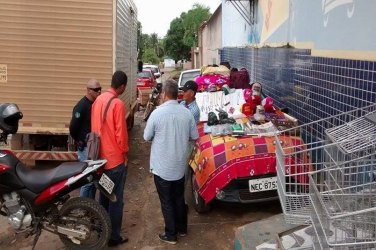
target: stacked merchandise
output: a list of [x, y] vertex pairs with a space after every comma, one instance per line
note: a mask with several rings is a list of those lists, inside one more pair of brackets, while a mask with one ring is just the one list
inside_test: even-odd
[[[255, 135], [262, 136], [273, 136], [277, 131], [281, 129], [281, 126], [294, 125], [290, 120], [292, 119], [273, 106], [271, 98], [267, 97], [262, 100], [260, 105], [254, 105], [252, 97], [247, 98], [248, 90], [238, 89], [228, 91], [230, 92], [226, 95], [226, 91], [208, 92], [196, 93], [196, 101], [200, 110], [200, 121], [204, 122], [204, 133], [210, 133], [215, 136], [227, 135], [238, 136], [251, 136]], [[247, 112], [246, 106], [249, 110]]]
[[247, 70], [243, 68], [239, 70], [235, 69], [230, 70], [225, 66], [221, 65], [219, 66], [206, 66], [201, 69], [202, 74], [195, 79], [198, 86], [198, 92], [196, 95], [196, 101], [200, 110], [200, 121], [205, 122], [204, 127], [204, 131], [213, 135], [231, 135], [235, 136], [256, 135], [271, 136], [280, 128], [282, 123], [287, 120], [284, 113], [274, 107], [272, 98], [268, 97], [263, 97], [261, 84], [257, 83], [249, 84], [249, 75]]
[[218, 116], [220, 110], [224, 110], [228, 113], [230, 117], [235, 118], [233, 119], [244, 117], [240, 110], [242, 106], [245, 102], [243, 92], [243, 90], [239, 89], [231, 93], [226, 95], [224, 91], [210, 92], [202, 92], [196, 94], [196, 101], [200, 110], [200, 121], [208, 121], [208, 113], [213, 112]]
[[200, 92], [209, 91], [213, 92], [217, 91], [221, 89], [224, 84], [229, 85], [230, 81], [230, 70], [226, 67], [222, 65], [218, 66], [205, 66], [201, 68], [201, 75], [197, 77], [196, 78], [195, 80], [198, 86], [198, 91]]

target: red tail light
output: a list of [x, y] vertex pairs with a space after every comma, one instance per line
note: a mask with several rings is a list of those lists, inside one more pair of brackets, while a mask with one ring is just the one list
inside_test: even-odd
[[10, 167], [9, 166], [4, 164], [0, 164], [0, 173], [4, 172], [10, 169]]

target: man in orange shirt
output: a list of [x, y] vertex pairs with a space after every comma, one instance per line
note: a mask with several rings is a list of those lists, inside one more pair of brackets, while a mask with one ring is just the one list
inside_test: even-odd
[[[91, 117], [91, 130], [99, 134], [101, 139], [100, 148], [100, 157], [107, 160], [104, 173], [114, 182], [113, 192], [116, 196], [117, 202], [112, 202], [100, 192], [99, 202], [108, 211], [112, 224], [112, 233], [108, 245], [113, 246], [119, 245], [128, 241], [128, 237], [120, 235], [122, 223], [123, 209], [124, 204], [123, 199], [124, 188], [127, 172], [127, 163], [128, 139], [127, 128], [125, 118], [125, 104], [117, 97], [124, 93], [127, 83], [127, 75], [121, 71], [117, 71], [112, 75], [111, 88], [96, 99], [92, 106]], [[104, 122], [102, 123], [104, 112], [109, 101], [110, 102]]]

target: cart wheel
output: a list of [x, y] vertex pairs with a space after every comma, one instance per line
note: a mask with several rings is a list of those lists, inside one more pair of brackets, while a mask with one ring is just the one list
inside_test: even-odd
[[204, 199], [202, 198], [196, 189], [194, 184], [195, 178], [195, 176], [192, 169], [190, 167], [189, 174], [189, 183], [191, 187], [192, 197], [192, 202], [195, 209], [197, 213], [205, 213], [210, 211], [211, 209], [211, 205], [210, 203], [206, 204], [205, 203]]
[[152, 112], [155, 108], [155, 104], [154, 106], [153, 102], [149, 101], [148, 102], [145, 109], [143, 119], [145, 121], [147, 121], [150, 116]]

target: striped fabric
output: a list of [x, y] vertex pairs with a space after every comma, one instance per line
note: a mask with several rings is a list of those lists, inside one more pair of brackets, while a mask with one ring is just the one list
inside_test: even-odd
[[193, 101], [193, 102], [187, 105], [186, 106], [186, 102], [184, 101], [181, 102], [181, 105], [183, 105], [191, 111], [192, 115], [193, 115], [196, 122], [196, 124], [198, 124], [200, 120], [200, 110], [197, 104], [196, 100]]
[[164, 103], [153, 112], [147, 122], [144, 132], [144, 139], [148, 141], [152, 141], [150, 160], [150, 169], [153, 174], [157, 175], [163, 179], [169, 181], [174, 181], [183, 178], [186, 166], [187, 166], [187, 159], [189, 140], [196, 140], [198, 137], [198, 133], [195, 121], [190, 111], [175, 100], [171, 100]]

